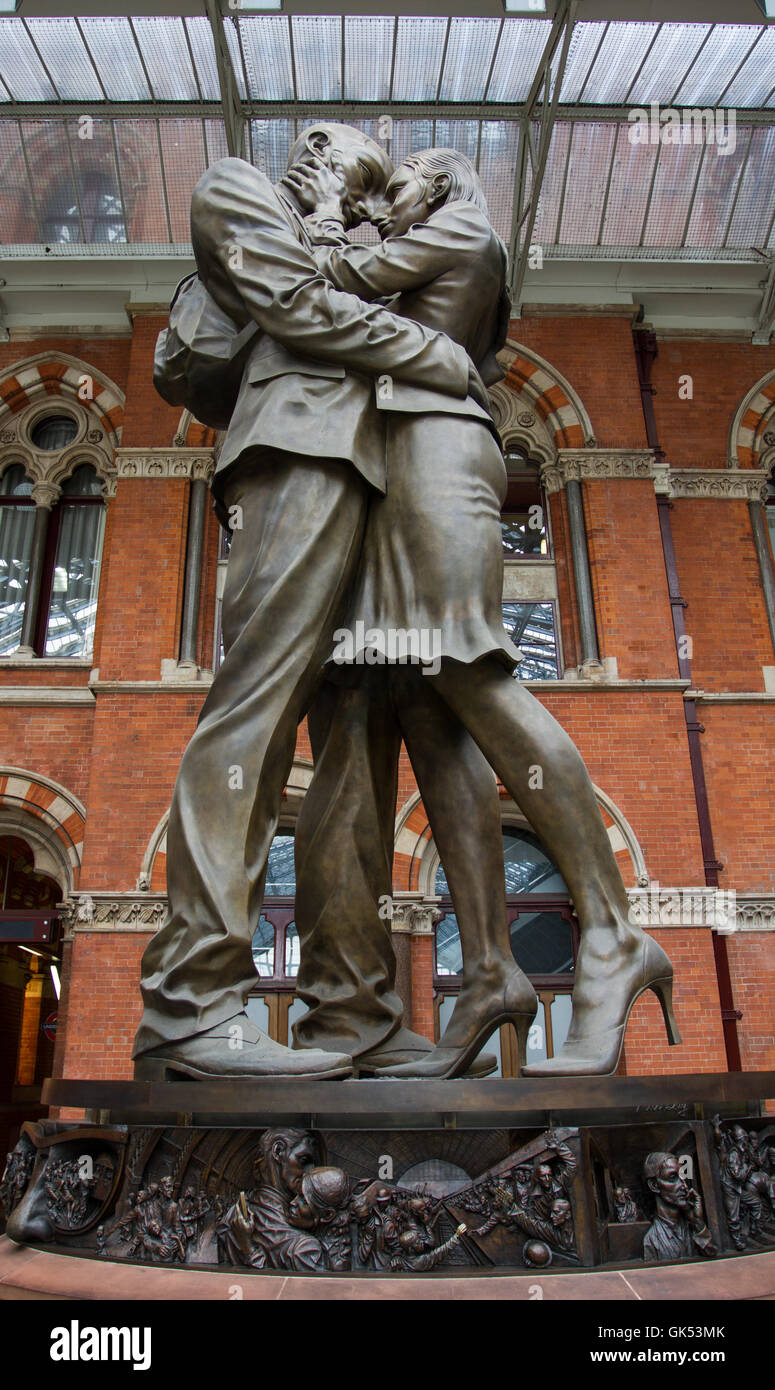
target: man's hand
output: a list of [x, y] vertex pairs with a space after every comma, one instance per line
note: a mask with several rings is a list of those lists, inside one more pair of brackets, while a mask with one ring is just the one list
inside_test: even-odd
[[298, 165], [287, 173], [284, 182], [291, 186], [299, 202], [307, 213], [319, 218], [332, 219], [344, 223], [344, 204], [347, 194], [347, 189], [338, 163], [332, 163], [331, 168], [316, 156], [312, 162]]

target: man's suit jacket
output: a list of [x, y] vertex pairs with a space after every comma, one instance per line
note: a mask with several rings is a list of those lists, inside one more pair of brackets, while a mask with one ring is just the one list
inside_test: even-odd
[[247, 451], [263, 448], [350, 461], [370, 484], [384, 493], [386, 473], [384, 434], [377, 411], [374, 379], [383, 375], [425, 388], [429, 398], [442, 403], [467, 397], [470, 363], [465, 351], [442, 334], [335, 290], [322, 276], [306, 244], [303, 220], [278, 188], [246, 161], [230, 158], [216, 162], [200, 179], [191, 198], [192, 239], [199, 275], [218, 305], [240, 328], [253, 320], [263, 329], [245, 367], [240, 392], [219, 459], [213, 486], [218, 497], [225, 472]]

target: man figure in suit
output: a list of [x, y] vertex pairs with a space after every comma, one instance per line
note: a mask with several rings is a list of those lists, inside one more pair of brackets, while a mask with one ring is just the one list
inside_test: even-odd
[[[136, 1078], [161, 1079], [176, 1072], [191, 1076], [347, 1076], [351, 1057], [315, 1049], [292, 1051], [264, 1036], [243, 1011], [255, 978], [250, 942], [263, 895], [267, 859], [294, 753], [297, 725], [310, 703], [358, 561], [369, 497], [385, 490], [385, 445], [372, 378], [383, 376], [424, 388], [431, 409], [484, 413], [468, 393], [484, 391], [465, 351], [447, 337], [331, 288], [315, 267], [301, 206], [289, 181], [275, 186], [245, 161], [225, 158], [206, 171], [192, 196], [192, 239], [200, 278], [218, 306], [240, 330], [254, 321], [259, 327], [212, 485], [221, 515], [228, 515], [233, 537], [223, 602], [224, 660], [181, 764], [170, 812], [167, 861], [170, 916], [145, 952], [142, 981], [144, 1012], [134, 1045]], [[379, 146], [348, 126], [321, 125], [303, 133], [290, 153], [289, 165], [317, 158], [336, 163], [347, 186], [345, 224], [352, 227], [375, 212], [393, 167]]]

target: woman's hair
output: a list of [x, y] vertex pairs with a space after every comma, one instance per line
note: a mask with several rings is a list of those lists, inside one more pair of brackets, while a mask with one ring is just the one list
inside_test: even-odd
[[449, 148], [435, 148], [412, 153], [402, 163], [430, 182], [438, 174], [447, 174], [451, 179], [447, 202], [466, 201], [472, 203], [489, 219], [488, 207], [480, 179], [473, 163], [466, 155], [457, 150]]

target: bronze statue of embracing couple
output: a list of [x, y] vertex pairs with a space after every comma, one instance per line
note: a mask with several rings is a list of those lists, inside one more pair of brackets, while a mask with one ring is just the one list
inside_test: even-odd
[[[192, 237], [198, 273], [180, 288], [157, 350], [156, 382], [166, 399], [186, 405], [205, 423], [228, 427], [212, 485], [220, 518], [233, 530], [222, 611], [225, 655], [181, 764], [167, 829], [170, 917], [146, 949], [143, 964], [144, 1011], [134, 1050], [136, 1077], [487, 1076], [496, 1063], [480, 1050], [500, 1023], [515, 1024], [523, 1057], [537, 996], [512, 955], [507, 927], [497, 774], [540, 838], [568, 884], [581, 931], [570, 1033], [558, 1056], [522, 1069], [529, 1075], [609, 1074], [617, 1068], [629, 1009], [645, 989], [660, 997], [671, 1042], [679, 1040], [672, 1013], [672, 967], [659, 945], [628, 918], [628, 900], [588, 774], [572, 741], [545, 708], [512, 676], [520, 656], [503, 629], [501, 509], [507, 476], [485, 389], [502, 375], [495, 358], [509, 326], [505, 249], [490, 223], [481, 185], [472, 163], [458, 151], [436, 148], [411, 155], [396, 171], [382, 147], [347, 125], [319, 124], [303, 132], [291, 151], [288, 172], [276, 186], [242, 159], [219, 160], [200, 180], [192, 197]], [[453, 896], [463, 946], [464, 979], [451, 1019], [436, 1046], [403, 1025], [389, 928], [378, 907], [390, 895], [398, 757], [404, 740]], [[307, 714], [316, 770], [296, 827], [296, 921], [302, 947], [297, 992], [308, 1006], [288, 1049], [267, 1038], [244, 1013], [255, 975], [250, 944], [262, 904], [267, 860], [295, 750], [297, 724]], [[346, 232], [367, 219], [379, 228], [381, 246], [350, 245]], [[431, 633], [433, 647], [412, 652], [412, 635]], [[387, 649], [389, 633], [404, 635], [404, 650]]]

